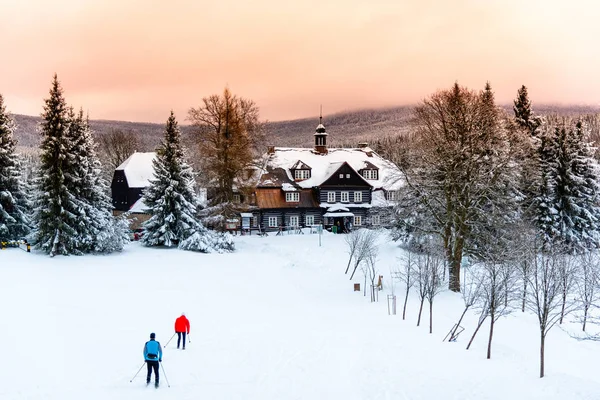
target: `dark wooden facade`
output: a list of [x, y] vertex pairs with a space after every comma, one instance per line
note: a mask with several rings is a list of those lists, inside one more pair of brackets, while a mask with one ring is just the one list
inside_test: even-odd
[[111, 184], [112, 200], [113, 206], [116, 211], [128, 211], [135, 203], [138, 200], [142, 197], [143, 188], [130, 188], [128, 184], [127, 179], [123, 170], [115, 170]]

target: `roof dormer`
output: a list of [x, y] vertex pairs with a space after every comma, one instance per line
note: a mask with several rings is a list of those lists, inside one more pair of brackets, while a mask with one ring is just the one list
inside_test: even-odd
[[298, 160], [290, 169], [292, 176], [295, 181], [300, 181], [308, 179], [311, 177], [311, 172], [312, 168], [300, 160]]

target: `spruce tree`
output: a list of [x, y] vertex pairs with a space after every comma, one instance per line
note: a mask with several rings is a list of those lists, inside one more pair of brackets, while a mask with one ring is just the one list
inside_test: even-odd
[[70, 153], [73, 145], [69, 139], [69, 115], [62, 89], [56, 75], [54, 75], [49, 98], [45, 100], [44, 110], [40, 127], [42, 138], [40, 148], [41, 152], [37, 183], [37, 193], [34, 214], [35, 231], [32, 238], [35, 246], [52, 256], [58, 255], [79, 254], [87, 247], [86, 242], [88, 238], [82, 237], [79, 231], [83, 222], [81, 218], [81, 210], [85, 208], [85, 204], [71, 191], [71, 187], [77, 180], [76, 161], [74, 155]]
[[154, 176], [144, 193], [143, 200], [150, 211], [151, 218], [143, 224], [145, 231], [143, 238], [143, 243], [148, 246], [155, 246], [162, 245], [170, 247], [176, 245], [190, 236], [198, 229], [199, 223], [196, 218], [197, 199], [194, 190], [194, 177], [191, 167], [187, 164], [181, 142], [180, 132], [174, 115], [172, 111], [167, 121], [163, 140], [157, 150], [157, 155], [153, 162]]
[[103, 253], [115, 251], [120, 251], [129, 240], [128, 235], [128, 223], [126, 218], [114, 218], [112, 214], [113, 207], [111, 198], [108, 194], [109, 190], [108, 185], [102, 174], [102, 165], [96, 153], [96, 145], [94, 141], [88, 118], [83, 119], [83, 113], [81, 109], [77, 118], [77, 122], [81, 127], [81, 139], [80, 152], [86, 169], [81, 171], [82, 175], [81, 184], [81, 197], [90, 208], [92, 241], [92, 251]]
[[555, 165], [555, 207], [557, 211], [554, 230], [558, 233], [558, 237], [571, 251], [576, 251], [597, 246], [598, 234], [600, 219], [600, 209], [597, 204], [598, 198], [598, 185], [595, 177], [597, 169], [597, 164], [593, 158], [593, 151], [587, 139], [586, 129], [581, 121], [571, 122], [563, 121], [561, 125], [555, 129], [555, 147], [557, 151]]
[[19, 239], [28, 234], [30, 222], [28, 216], [29, 212], [25, 187], [22, 181], [20, 168], [21, 164], [16, 152], [16, 141], [13, 136], [16, 126], [12, 117], [6, 110], [3, 97], [0, 93], [0, 241], [15, 240]]
[[514, 104], [513, 109], [515, 116], [515, 120], [518, 125], [522, 128], [526, 129], [530, 129], [532, 125], [533, 114], [530, 101], [528, 97], [528, 92], [526, 86], [522, 84], [522, 87], [518, 90], [517, 99], [514, 100]]

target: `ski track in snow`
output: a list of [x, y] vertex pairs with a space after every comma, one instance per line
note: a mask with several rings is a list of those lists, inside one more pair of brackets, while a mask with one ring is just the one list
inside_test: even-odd
[[[352, 282], [344, 274], [347, 258], [344, 235], [323, 234], [323, 247], [319, 247], [317, 234], [235, 238], [237, 250], [232, 254], [198, 254], [170, 249], [147, 249], [134, 242], [120, 255], [49, 258], [40, 254], [11, 249], [0, 252], [0, 337], [3, 348], [0, 399], [211, 399], [334, 399], [411, 400], [600, 399], [600, 377], [597, 372], [600, 343], [576, 341], [556, 327], [547, 338], [546, 378], [538, 379], [538, 329], [534, 315], [517, 312], [496, 322], [491, 361], [485, 359], [488, 324], [484, 325], [469, 351], [464, 350], [478, 318], [475, 312], [467, 314], [462, 325], [466, 328], [456, 343], [442, 343], [442, 339], [463, 310], [460, 296], [445, 291], [434, 301], [434, 334], [428, 334], [428, 308], [424, 310], [421, 327], [415, 327], [419, 301], [411, 295], [405, 322], [400, 315], [387, 316], [386, 295], [390, 293], [389, 271], [402, 252], [382, 234], [378, 268], [385, 281], [377, 304], [351, 289], [354, 282], [365, 284], [360, 270]], [[164, 351], [163, 366], [172, 387], [168, 388], [161, 368], [161, 388], [145, 387], [146, 365], [132, 383], [128, 382], [143, 363], [142, 348], [151, 331], [163, 345], [172, 337], [174, 320], [183, 310], [191, 321], [191, 340], [185, 351], [176, 349], [176, 336]], [[397, 282], [398, 312], [402, 312], [403, 290]]]

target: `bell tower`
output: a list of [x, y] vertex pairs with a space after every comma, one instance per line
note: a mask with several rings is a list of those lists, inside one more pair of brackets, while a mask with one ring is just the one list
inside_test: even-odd
[[315, 144], [314, 149], [316, 153], [323, 154], [328, 154], [327, 145], [327, 137], [328, 135], [324, 126], [322, 123], [322, 105], [321, 108], [319, 120], [319, 124], [316, 129], [314, 136], [315, 140]]

